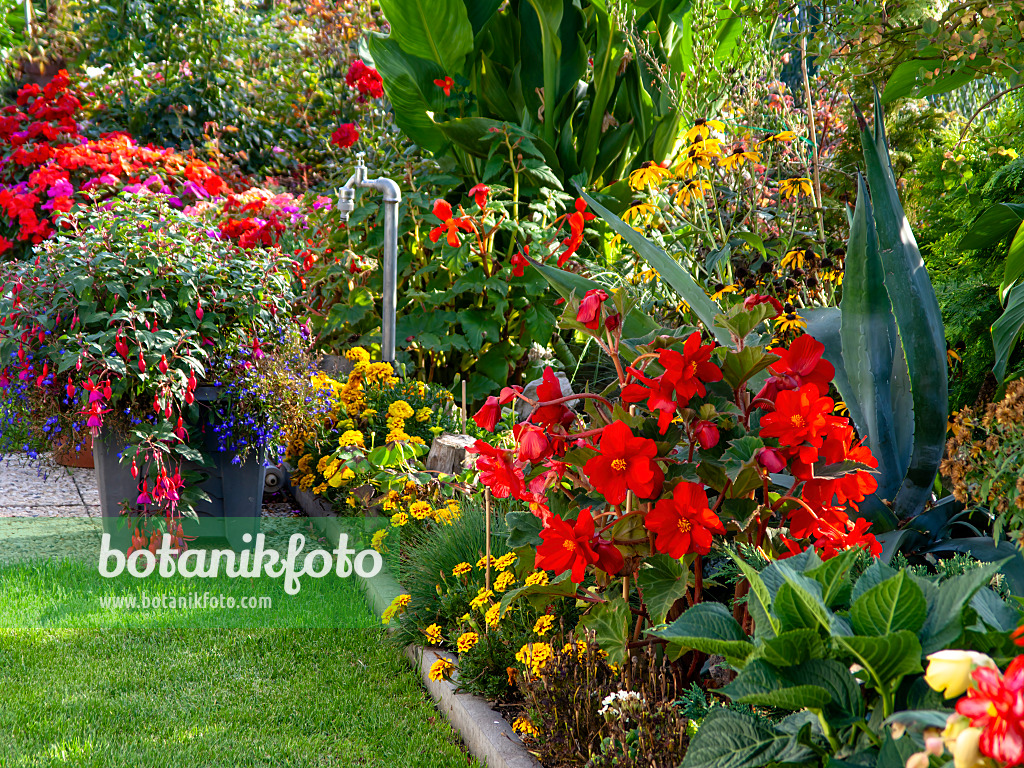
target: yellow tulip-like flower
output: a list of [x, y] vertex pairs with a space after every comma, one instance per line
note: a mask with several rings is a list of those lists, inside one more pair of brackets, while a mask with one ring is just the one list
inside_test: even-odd
[[924, 680], [932, 689], [943, 693], [945, 698], [955, 698], [966, 692], [970, 686], [972, 673], [975, 668], [980, 667], [997, 668], [993, 660], [986, 655], [978, 652], [957, 650], [943, 650], [927, 656], [929, 662]]
[[449, 677], [454, 669], [454, 665], [446, 659], [439, 659], [434, 662], [429, 671], [429, 679], [436, 682]]

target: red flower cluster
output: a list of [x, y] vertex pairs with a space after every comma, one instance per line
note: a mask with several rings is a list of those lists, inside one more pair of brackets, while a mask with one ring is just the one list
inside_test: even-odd
[[359, 132], [355, 125], [351, 123], [340, 124], [331, 135], [331, 143], [342, 149], [346, 149], [355, 144], [359, 137]]
[[572, 525], [555, 515], [550, 516], [540, 535], [544, 542], [537, 548], [536, 567], [558, 573], [569, 571], [571, 580], [577, 584], [582, 582], [588, 565], [594, 565], [606, 572], [614, 575], [623, 567], [624, 559], [618, 548], [603, 541], [595, 532], [595, 524], [590, 508], [582, 509]]
[[358, 91], [362, 97], [383, 98], [383, 82], [377, 70], [366, 66], [362, 59], [356, 59], [351, 64], [346, 74], [345, 79], [348, 86]]
[[714, 533], [721, 535], [725, 532], [723, 524], [710, 508], [704, 487], [696, 483], [684, 481], [675, 485], [672, 496], [660, 499], [646, 518], [645, 525], [655, 536], [655, 549], [674, 558], [693, 553], [705, 555], [710, 552]]
[[982, 729], [979, 746], [982, 753], [1008, 767], [1024, 765], [1024, 656], [1018, 656], [1001, 675], [998, 670], [985, 667], [977, 667], [972, 673], [976, 686], [968, 689], [966, 696], [957, 702], [956, 711], [971, 720], [971, 726]]
[[32, 83], [21, 88], [15, 104], [0, 109], [0, 255], [19, 241], [33, 245], [53, 235], [53, 211], [69, 211], [75, 202], [97, 202], [121, 191], [168, 195], [172, 204], [184, 206], [187, 200], [204, 200], [229, 190], [227, 184], [207, 163], [184, 156], [170, 149], [137, 146], [129, 135], [122, 133], [105, 134], [93, 141], [80, 134], [75, 117], [82, 104], [71, 91], [67, 72], [62, 70], [44, 89]]
[[575, 210], [565, 217], [570, 229], [570, 235], [561, 242], [565, 249], [558, 257], [558, 266], [562, 267], [565, 263], [578, 249], [582, 244], [585, 222], [595, 218], [595, 214], [586, 211], [586, 201], [579, 197], [575, 203]]
[[602, 430], [599, 443], [599, 453], [587, 461], [583, 470], [595, 489], [612, 505], [622, 504], [625, 500], [627, 489], [643, 499], [655, 497], [661, 492], [664, 473], [656, 462], [657, 446], [653, 440], [635, 436], [627, 425], [620, 421], [615, 421]]
[[646, 400], [650, 410], [659, 412], [659, 430], [664, 435], [677, 410], [685, 408], [692, 397], [696, 395], [703, 397], [706, 393], [705, 384], [720, 381], [723, 376], [721, 369], [709, 360], [715, 345], [701, 345], [701, 334], [696, 331], [686, 340], [682, 353], [669, 349], [660, 349], [659, 362], [665, 372], [653, 379], [632, 367], [626, 370], [640, 383], [629, 383], [622, 391], [623, 402], [634, 403]]

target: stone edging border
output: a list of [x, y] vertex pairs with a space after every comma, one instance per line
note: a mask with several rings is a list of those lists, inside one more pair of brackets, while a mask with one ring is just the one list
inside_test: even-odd
[[[456, 693], [454, 684], [445, 680], [433, 681], [429, 679], [429, 670], [436, 658], [445, 658], [454, 662], [457, 658], [452, 654], [437, 649], [411, 644], [405, 648], [405, 653], [441, 712], [460, 735], [468, 751], [489, 768], [542, 768], [541, 764], [526, 748], [504, 717], [494, 711], [484, 698], [466, 693]], [[291, 486], [289, 481], [288, 486], [299, 505], [330, 542], [336, 540], [341, 530], [327, 503], [307, 492]], [[374, 613], [379, 617], [402, 590], [397, 581], [387, 573], [382, 573], [370, 579], [357, 578]]]

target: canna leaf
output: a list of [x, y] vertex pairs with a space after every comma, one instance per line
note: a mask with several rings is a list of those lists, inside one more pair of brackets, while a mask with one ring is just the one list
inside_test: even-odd
[[1003, 314], [993, 323], [991, 330], [996, 356], [996, 361], [993, 369], [997, 382], [1002, 383], [1005, 378], [1007, 364], [1011, 353], [1024, 327], [1024, 283], [1018, 285], [1010, 291]]
[[635, 230], [581, 189], [580, 194], [590, 207], [648, 263], [679, 295], [690, 307], [702, 322], [712, 331], [719, 342], [724, 345], [730, 345], [729, 333], [715, 324], [715, 317], [723, 310], [705, 294], [703, 290], [696, 282], [675, 260], [656, 245]]

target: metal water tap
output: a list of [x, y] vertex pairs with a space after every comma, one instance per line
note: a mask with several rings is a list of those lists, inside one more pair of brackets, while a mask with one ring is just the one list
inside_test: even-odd
[[343, 222], [347, 222], [355, 206], [354, 201], [356, 188], [370, 188], [383, 192], [384, 215], [383, 298], [382, 321], [382, 360], [393, 364], [395, 360], [395, 344], [397, 280], [398, 207], [401, 200], [401, 189], [395, 181], [382, 177], [372, 179], [366, 178], [365, 153], [356, 153], [356, 166], [352, 175], [338, 191], [337, 209]]

